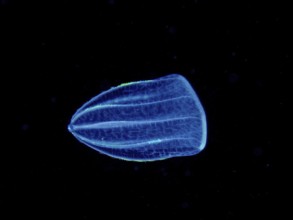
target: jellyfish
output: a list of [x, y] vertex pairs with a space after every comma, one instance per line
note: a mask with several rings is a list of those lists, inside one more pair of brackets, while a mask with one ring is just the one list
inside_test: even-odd
[[116, 158], [124, 160], [141, 162], [161, 160], [174, 157], [178, 157], [189, 156], [197, 154], [205, 148], [207, 136], [207, 131], [206, 116], [201, 103], [196, 93], [186, 78], [179, 74], [172, 74], [155, 79], [124, 83], [101, 93], [91, 99], [79, 108], [73, 116], [68, 126], [68, 130], [72, 133], [74, 137], [87, 146], [103, 154]]

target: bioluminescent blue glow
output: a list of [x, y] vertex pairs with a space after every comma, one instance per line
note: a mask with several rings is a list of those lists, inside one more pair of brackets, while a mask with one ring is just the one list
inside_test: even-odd
[[163, 77], [151, 80], [125, 83], [101, 93], [87, 102], [74, 114], [68, 127], [69, 131], [81, 142], [99, 152], [110, 156], [116, 158], [133, 161], [152, 161], [165, 159], [173, 157], [188, 156], [197, 154], [205, 147], [207, 136], [206, 116], [203, 108], [195, 92], [190, 84], [183, 76], [176, 74], [173, 74]]

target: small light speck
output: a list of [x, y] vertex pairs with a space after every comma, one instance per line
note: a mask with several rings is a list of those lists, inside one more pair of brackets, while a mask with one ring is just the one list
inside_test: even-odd
[[114, 0], [108, 0], [108, 4], [111, 5], [115, 5], [116, 1]]
[[27, 124], [25, 123], [21, 125], [21, 129], [22, 131], [26, 131], [29, 130], [30, 126]]
[[168, 174], [168, 173], [164, 167], [163, 166], [160, 170], [160, 172], [161, 172], [163, 176], [167, 176]]
[[55, 104], [56, 102], [56, 97], [51, 97], [50, 100], [52, 104]]
[[184, 174], [186, 177], [190, 177], [192, 174], [190, 170], [186, 170], [184, 173]]
[[139, 167], [138, 166], [134, 166], [133, 169], [134, 171], [138, 171], [139, 169]]
[[234, 84], [238, 82], [240, 78], [238, 74], [234, 73], [230, 73], [228, 77], [229, 79], [228, 78], [229, 82], [229, 83]]
[[190, 206], [188, 202], [182, 202], [181, 207], [184, 209], [190, 208]]
[[0, 4], [3, 5], [4, 5], [9, 1], [7, 0], [0, 0]]
[[259, 157], [263, 155], [263, 150], [259, 147], [257, 147], [253, 149], [253, 154], [254, 156]]
[[173, 35], [174, 34], [175, 34], [177, 30], [175, 30], [177, 29], [173, 26], [166, 25], [166, 28], [168, 33]]
[[77, 69], [79, 69], [81, 67], [80, 64], [76, 64], [73, 66]]

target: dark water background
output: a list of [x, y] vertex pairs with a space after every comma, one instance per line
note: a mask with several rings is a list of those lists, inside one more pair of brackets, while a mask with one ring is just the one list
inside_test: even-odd
[[[2, 69], [1, 82], [3, 90], [2, 109], [7, 112], [2, 115], [2, 120], [10, 122], [2, 127], [8, 134], [3, 137], [1, 160], [0, 205], [5, 219], [11, 219], [16, 215], [42, 219], [49, 216], [56, 218], [98, 219], [102, 213], [121, 213], [137, 216], [136, 211], [143, 210], [139, 215], [155, 210], [165, 213], [191, 213], [190, 219], [263, 219], [272, 215], [275, 210], [276, 182], [274, 153], [277, 147], [275, 140], [278, 111], [283, 107], [279, 77], [286, 73], [289, 62], [288, 44], [289, 38], [287, 6], [266, 3], [257, 5], [254, 1], [191, 1], [185, 0], [168, 2], [107, 0], [99, 1], [17, 1], [1, 0], [0, 4], [1, 36]], [[88, 99], [109, 88], [127, 82], [156, 78], [170, 73], [180, 73], [188, 79], [196, 91], [206, 111], [208, 126], [208, 137], [206, 149], [198, 155], [148, 163], [126, 162], [101, 155], [77, 141], [66, 129], [73, 113]]]

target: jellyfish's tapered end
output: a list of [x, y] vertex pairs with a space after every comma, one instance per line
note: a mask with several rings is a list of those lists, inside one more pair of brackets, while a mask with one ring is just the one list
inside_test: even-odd
[[68, 127], [67, 127], [69, 132], [72, 133], [73, 132], [73, 128], [71, 124], [69, 124]]

